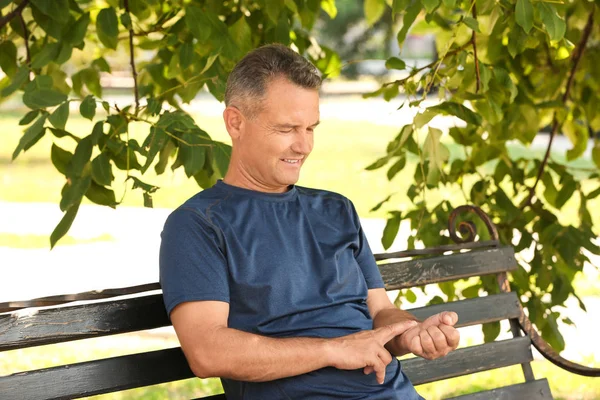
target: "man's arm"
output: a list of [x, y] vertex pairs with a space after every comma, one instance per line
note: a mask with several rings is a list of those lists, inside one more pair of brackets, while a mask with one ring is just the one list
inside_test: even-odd
[[428, 359], [435, 359], [446, 355], [458, 346], [460, 335], [458, 331], [454, 326], [459, 318], [455, 312], [443, 312], [432, 316], [421, 322], [415, 316], [408, 312], [397, 308], [392, 304], [383, 288], [370, 289], [368, 293], [367, 304], [374, 322], [374, 328], [405, 321], [418, 321], [419, 324], [388, 342], [386, 347], [393, 355], [400, 356], [409, 353]]
[[174, 308], [170, 316], [185, 355], [192, 370], [199, 377], [221, 377], [245, 381], [268, 381], [298, 375], [329, 366], [341, 369], [356, 369], [370, 367], [370, 372], [375, 371], [379, 382], [383, 383], [385, 367], [393, 359], [384, 346], [390, 339], [397, 336], [415, 324], [410, 322], [404, 322], [382, 327], [376, 330], [366, 331], [335, 339], [306, 338], [270, 338], [226, 327], [229, 310], [228, 303], [216, 301], [198, 301], [182, 303]]

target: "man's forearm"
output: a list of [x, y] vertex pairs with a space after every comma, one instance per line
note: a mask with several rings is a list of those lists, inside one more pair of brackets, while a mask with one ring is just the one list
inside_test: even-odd
[[[395, 323], [410, 320], [419, 321], [414, 315], [409, 312], [395, 308], [390, 307], [379, 311], [374, 319], [374, 329]], [[390, 353], [396, 356], [401, 356], [408, 353], [409, 351], [401, 347], [399, 338], [397, 337], [389, 341], [385, 346]]]
[[245, 381], [262, 382], [307, 373], [331, 365], [330, 356], [330, 344], [328, 339], [314, 338], [271, 338], [249, 333], [234, 329], [223, 327], [212, 332], [210, 339], [206, 340], [207, 345], [197, 349], [194, 354], [185, 354], [191, 367], [195, 374], [201, 377], [221, 377]]

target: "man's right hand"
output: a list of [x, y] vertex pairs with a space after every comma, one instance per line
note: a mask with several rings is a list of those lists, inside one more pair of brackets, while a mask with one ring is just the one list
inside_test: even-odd
[[400, 335], [409, 329], [417, 325], [417, 321], [404, 321], [381, 327], [374, 330], [364, 331], [349, 335], [337, 338], [331, 340], [332, 360], [334, 360], [332, 364], [335, 368], [346, 370], [365, 368], [370, 371], [374, 370], [376, 374], [377, 380], [380, 384], [384, 383], [386, 366], [392, 361], [392, 356], [384, 346], [387, 342]]

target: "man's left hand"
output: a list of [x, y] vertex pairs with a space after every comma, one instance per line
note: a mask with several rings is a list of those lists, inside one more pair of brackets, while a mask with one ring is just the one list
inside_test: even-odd
[[458, 315], [454, 312], [445, 311], [428, 318], [414, 327], [392, 340], [399, 341], [398, 345], [406, 351], [429, 360], [432, 360], [446, 355], [457, 347], [460, 339], [460, 334], [454, 326], [458, 320]]

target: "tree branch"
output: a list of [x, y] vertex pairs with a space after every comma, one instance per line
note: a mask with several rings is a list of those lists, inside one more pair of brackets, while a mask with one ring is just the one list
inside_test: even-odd
[[[568, 79], [565, 92], [562, 98], [563, 105], [567, 103], [579, 62], [583, 54], [591, 33], [593, 27], [595, 7], [592, 7], [592, 11], [590, 13], [580, 41], [574, 51], [572, 57], [572, 67]], [[545, 155], [539, 168], [537, 176], [533, 186], [530, 188], [529, 193], [526, 199], [519, 208], [521, 210], [532, 204], [532, 200], [535, 194], [536, 188], [542, 176], [549, 159], [554, 138], [560, 126], [557, 116], [557, 112], [555, 110], [553, 118], [553, 123], [548, 144]]]
[[30, 68], [31, 64], [31, 59], [29, 45], [28, 40], [29, 36], [29, 32], [27, 28], [26, 24], [22, 15], [22, 13], [19, 13], [18, 15], [23, 30], [24, 40], [26, 52], [26, 62], [28, 67]]
[[[133, 36], [134, 37], [133, 27], [131, 24], [129, 31], [129, 39], [130, 59], [130, 63], [132, 70], [132, 72], [134, 83], [135, 109], [136, 115], [139, 109], [139, 91], [137, 81], [137, 73], [135, 65], [134, 54]], [[129, 4], [129, 0], [124, 0], [124, 4], [125, 10], [129, 16], [130, 15]]]
[[20, 15], [29, 2], [29, 0], [23, 0], [17, 7], [5, 16], [1, 18], [0, 19], [0, 30], [14, 18], [15, 16]]
[[[476, 93], [478, 93], [481, 85], [480, 71], [480, 67], [477, 53], [476, 36], [476, 32], [473, 28], [472, 32], [471, 43], [473, 48], [474, 56], [475, 67], [476, 77]], [[473, 18], [477, 21], [477, 11], [476, 4], [475, 0], [473, 0], [472, 10], [472, 14]]]
[[445, 57], [453, 55], [463, 50], [468, 47], [472, 43], [468, 42], [446, 53], [444, 58], [438, 59], [424, 66], [417, 69], [413, 69], [411, 73], [407, 77], [397, 80], [390, 82], [384, 83], [381, 87], [385, 87], [396, 84], [403, 84], [410, 79], [422, 71], [433, 67], [442, 62]]

